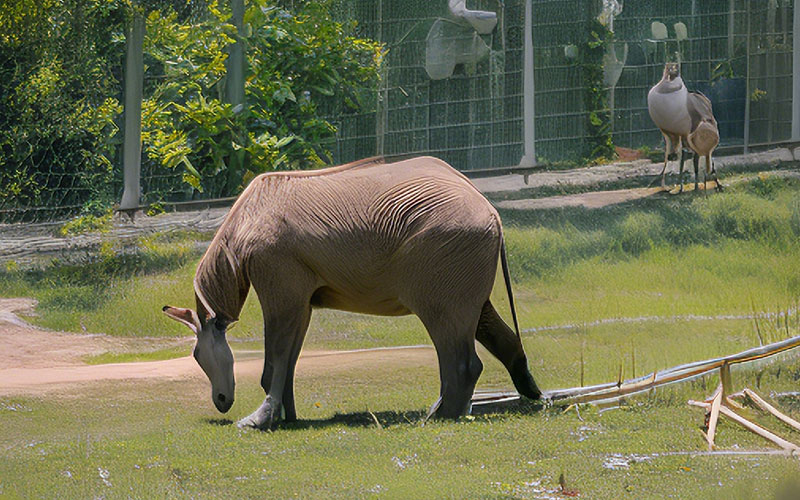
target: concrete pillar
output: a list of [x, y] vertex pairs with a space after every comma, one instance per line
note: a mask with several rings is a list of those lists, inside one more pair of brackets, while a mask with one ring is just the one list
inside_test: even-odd
[[126, 37], [126, 67], [124, 75], [124, 135], [123, 158], [124, 189], [119, 209], [133, 209], [138, 207], [140, 202], [141, 144], [141, 110], [143, 90], [143, 40], [145, 32], [145, 19], [142, 13], [134, 8], [134, 15]]
[[791, 137], [793, 141], [800, 141], [800, 0], [795, 0], [793, 7], [793, 28], [792, 33], [793, 37], [792, 80], [793, 89], [792, 100], [792, 130]]
[[519, 167], [531, 167], [536, 165], [535, 142], [535, 105], [534, 94], [535, 90], [534, 79], [534, 67], [532, 33], [532, 0], [526, 0], [525, 8], [523, 76], [523, 108], [524, 116], [523, 120], [524, 132], [524, 156], [520, 159]]

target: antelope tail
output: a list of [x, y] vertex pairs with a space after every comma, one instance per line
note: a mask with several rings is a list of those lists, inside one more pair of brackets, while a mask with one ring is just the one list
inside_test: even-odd
[[520, 337], [520, 333], [515, 306], [513, 293], [511, 284], [504, 239], [502, 232], [501, 233], [501, 242], [500, 249], [501, 265], [509, 301], [514, 326], [517, 337]]

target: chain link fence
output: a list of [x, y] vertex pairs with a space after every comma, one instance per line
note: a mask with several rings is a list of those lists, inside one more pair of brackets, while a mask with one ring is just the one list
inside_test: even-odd
[[[538, 162], [578, 161], [586, 157], [591, 119], [584, 96], [589, 85], [603, 85], [613, 145], [636, 149], [661, 147], [661, 136], [647, 113], [647, 92], [660, 78], [665, 61], [680, 61], [686, 86], [710, 96], [719, 123], [722, 145], [747, 147], [788, 141], [791, 135], [793, 1], [785, 0], [660, 0], [651, 2], [575, 0], [532, 0], [532, 31], [535, 89], [535, 149]], [[464, 171], [518, 166], [524, 152], [523, 76], [525, 0], [470, 2], [469, 8], [497, 13], [497, 26], [490, 34], [478, 35], [488, 50], [473, 50], [472, 58], [450, 51], [456, 67], [447, 79], [435, 79], [425, 72], [439, 24], [454, 21], [446, 0], [428, 1], [349, 0], [341, 5], [340, 16], [358, 20], [361, 34], [383, 41], [389, 50], [382, 86], [374, 110], [335, 118], [340, 133], [331, 148], [340, 163], [376, 154], [393, 155], [428, 154], [439, 156]], [[614, 35], [604, 43], [603, 81], [591, 81], [582, 54], [594, 40], [589, 27], [599, 17]]]
[[[710, 96], [719, 125], [722, 145], [745, 149], [791, 140], [793, 72], [792, 63], [794, 0], [658, 0], [652, 1], [582, 0], [530, 0], [533, 67], [525, 68], [526, 0], [408, 0], [339, 0], [334, 8], [337, 19], [357, 21], [357, 34], [384, 42], [388, 50], [379, 88], [364, 90], [360, 113], [334, 109], [325, 111], [338, 132], [328, 146], [337, 164], [375, 155], [391, 157], [426, 154], [438, 156], [465, 172], [513, 168], [534, 149], [538, 163], [577, 162], [591, 156], [599, 134], [606, 134], [615, 147], [660, 149], [662, 139], [647, 113], [646, 94], [660, 78], [664, 62], [679, 60], [687, 87]], [[122, 191], [120, 132], [111, 140], [115, 154], [98, 153], [103, 144], [78, 130], [22, 135], [14, 129], [20, 118], [7, 105], [19, 97], [17, 88], [0, 84], [0, 138], [14, 136], [25, 140], [0, 140], [0, 222], [58, 219], [77, 212], [96, 194], [118, 199]], [[163, 200], [186, 200], [198, 195], [182, 181], [181, 172], [165, 169], [144, 155], [142, 159], [142, 205]], [[27, 112], [39, 113], [43, 129], [60, 127], [48, 117], [48, 105], [57, 110], [57, 96], [75, 90], [47, 84], [48, 71], [46, 65], [35, 68], [39, 84], [53, 91], [53, 103], [43, 98]], [[20, 57], [8, 43], [0, 55], [0, 74], [12, 76]], [[496, 20], [493, 25], [469, 24], [470, 11], [480, 11]], [[532, 73], [533, 105], [525, 105], [526, 70]], [[1, 196], [15, 189], [25, 189], [26, 184], [40, 186], [25, 196]], [[526, 144], [526, 123], [534, 125], [533, 144]], [[120, 46], [109, 46], [108, 54], [122, 54]], [[70, 141], [70, 155], [64, 155], [64, 141]], [[591, 97], [602, 97], [599, 108]], [[121, 81], [121, 73], [107, 78]], [[75, 118], [71, 124], [90, 122]]]

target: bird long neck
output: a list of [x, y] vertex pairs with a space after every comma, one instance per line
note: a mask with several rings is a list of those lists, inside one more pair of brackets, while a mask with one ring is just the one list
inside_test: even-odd
[[684, 86], [681, 76], [678, 76], [671, 80], [668, 79], [666, 74], [656, 86], [656, 91], [660, 93], [670, 93], [680, 91]]

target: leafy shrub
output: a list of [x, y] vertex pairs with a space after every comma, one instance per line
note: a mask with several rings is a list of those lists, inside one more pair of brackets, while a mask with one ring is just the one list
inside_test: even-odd
[[111, 223], [113, 212], [109, 208], [106, 212], [99, 216], [92, 214], [81, 215], [64, 223], [59, 230], [59, 234], [62, 236], [75, 235], [90, 232], [108, 232], [111, 227]]
[[169, 169], [183, 171], [183, 180], [196, 190], [212, 196], [234, 195], [255, 175], [269, 170], [319, 167], [331, 158], [325, 146], [334, 136], [336, 128], [322, 116], [333, 109], [357, 109], [376, 82], [383, 52], [379, 44], [352, 36], [356, 25], [334, 22], [330, 14], [332, 1], [296, 3], [293, 12], [278, 6], [271, 0], [248, 1], [244, 18], [247, 68], [244, 104], [235, 106], [223, 101], [226, 70], [227, 47], [234, 41], [236, 30], [229, 22], [226, 2], [219, 10], [212, 3], [203, 21], [180, 23], [173, 11], [150, 12], [145, 47], [151, 75], [157, 82], [143, 104], [143, 144], [149, 159]]
[[[125, 2], [110, 0], [75, 0], [45, 1], [20, 0], [4, 6], [0, 15], [0, 166], [0, 208], [52, 207], [51, 214], [76, 213], [89, 199], [110, 200], [114, 194], [112, 190], [112, 162], [116, 153], [117, 127], [114, 120], [121, 110], [117, 98], [119, 85], [113, 68], [125, 48], [115, 33], [125, 22]], [[41, 212], [29, 212], [28, 217], [38, 216]]]

